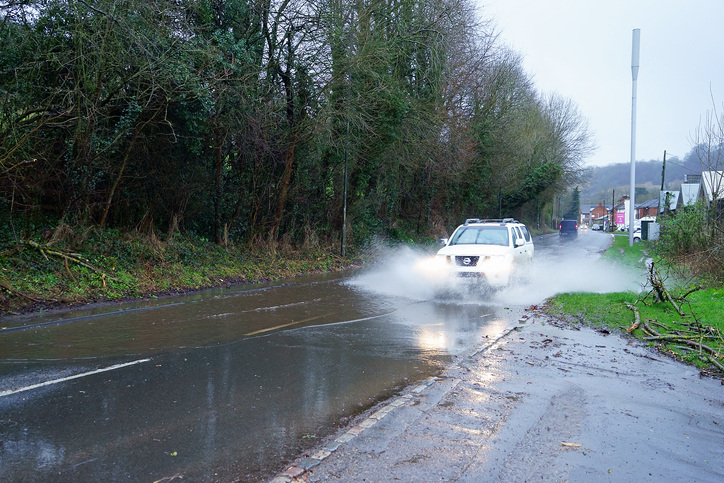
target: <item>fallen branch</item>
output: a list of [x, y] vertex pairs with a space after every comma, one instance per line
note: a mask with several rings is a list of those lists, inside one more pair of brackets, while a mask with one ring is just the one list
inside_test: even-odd
[[27, 299], [31, 300], [31, 301], [40, 303], [41, 301], [11, 288], [8, 286], [0, 282], [0, 288], [4, 289], [14, 294]]
[[645, 320], [644, 319], [643, 326], [644, 330], [652, 336], [656, 337], [660, 337], [662, 335], [660, 334], [649, 326]]
[[654, 338], [676, 340], [690, 340], [694, 341], [701, 338], [701, 336], [688, 336], [680, 334], [656, 334], [655, 333]]
[[626, 330], [627, 333], [630, 333], [639, 328], [640, 322], [640, 313], [638, 309], [635, 305], [625, 302], [625, 304], [628, 308], [634, 312], [634, 321], [633, 325]]
[[699, 342], [694, 341], [689, 339], [682, 338], [678, 336], [674, 336], [656, 335], [657, 336], [646, 337], [643, 339], [648, 340], [657, 340], [671, 342], [679, 342], [690, 346], [700, 350], [704, 350], [716, 356], [716, 357], [720, 357], [720, 353], [716, 350]]
[[[685, 297], [702, 288], [701, 286], [692, 287], [684, 296], [675, 298], [665, 287], [663, 279], [652, 262], [648, 266], [648, 278], [652, 288], [644, 297], [638, 299], [635, 304], [623, 302], [625, 306], [634, 313], [634, 322], [625, 332], [630, 333], [638, 329], [642, 330], [646, 335], [641, 339], [648, 341], [654, 341], [675, 347], [686, 352], [697, 350], [701, 358], [709, 361], [724, 373], [724, 365], [720, 361], [724, 353], [720, 348], [714, 348], [703, 343], [711, 341], [714, 346], [721, 345], [722, 338], [718, 330], [702, 325], [702, 320], [698, 319], [692, 309], [691, 304]], [[690, 315], [695, 320], [692, 322], [672, 322], [669, 326], [650, 319], [642, 319], [639, 309], [636, 305], [640, 303], [646, 304], [646, 299], [650, 296], [654, 297], [656, 302], [664, 302], [668, 301], [680, 317], [687, 317], [677, 302], [688, 304]], [[653, 326], [661, 327], [662, 333], [658, 332]]]
[[652, 261], [649, 266], [649, 280], [657, 295], [657, 298], [661, 301], [669, 301], [679, 315], [683, 317], [686, 316], [664, 285], [662, 277], [656, 269]]
[[665, 329], [669, 328], [666, 325], [654, 320], [650, 319], [646, 320], [652, 325], [657, 326], [661, 328]]
[[31, 240], [20, 242], [26, 245], [38, 250], [47, 260], [49, 255], [61, 258], [64, 262], [67, 270], [68, 267], [67, 262], [69, 261], [82, 266], [102, 276], [104, 285], [105, 287], [105, 278], [128, 286], [128, 284], [107, 274], [101, 270], [99, 270], [80, 258], [80, 255], [64, 253], [58, 250], [50, 249], [48, 245], [42, 245]]
[[569, 447], [578, 448], [582, 446], [581, 444], [566, 442], [561, 442], [561, 445], [565, 447]]
[[703, 287], [699, 285], [693, 287], [683, 295], [682, 295], [681, 299], [685, 299], [686, 297], [692, 293], [703, 289]]
[[707, 356], [709, 360], [723, 372], [724, 372], [724, 365], [723, 365], [717, 361], [714, 357], [710, 356]]

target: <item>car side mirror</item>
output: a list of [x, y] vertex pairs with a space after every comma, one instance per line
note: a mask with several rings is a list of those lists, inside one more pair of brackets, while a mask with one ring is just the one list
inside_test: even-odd
[[525, 240], [521, 239], [516, 239], [515, 244], [515, 246], [516, 248], [524, 245], [525, 244]]
[[443, 245], [447, 245], [448, 241], [448, 238], [440, 238], [439, 241], [440, 244]]

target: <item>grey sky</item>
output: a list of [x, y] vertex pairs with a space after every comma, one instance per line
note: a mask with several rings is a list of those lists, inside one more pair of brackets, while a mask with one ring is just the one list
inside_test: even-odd
[[502, 41], [524, 56], [524, 65], [540, 92], [555, 92], [576, 102], [582, 114], [587, 118], [599, 149], [586, 164], [601, 165], [630, 161], [632, 80], [631, 75], [632, 29], [641, 28], [640, 67], [638, 79], [636, 160], [662, 159], [665, 149], [668, 156], [683, 157], [692, 148], [698, 126], [714, 108], [713, 98], [720, 116], [724, 108], [724, 0], [476, 0], [484, 18], [494, 17]]

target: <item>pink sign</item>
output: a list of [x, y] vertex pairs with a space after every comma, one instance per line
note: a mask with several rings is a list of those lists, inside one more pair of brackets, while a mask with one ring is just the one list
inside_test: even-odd
[[624, 224], [625, 222], [625, 212], [616, 212], [616, 224], [619, 225]]

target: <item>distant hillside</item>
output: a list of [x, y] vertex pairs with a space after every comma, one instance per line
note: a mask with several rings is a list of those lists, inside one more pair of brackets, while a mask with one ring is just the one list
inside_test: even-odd
[[[593, 167], [588, 170], [585, 176], [586, 184], [580, 187], [581, 192], [580, 197], [581, 203], [586, 204], [611, 203], [614, 189], [616, 199], [629, 194], [630, 188], [630, 163], [619, 163], [598, 167]], [[638, 203], [657, 197], [661, 186], [662, 166], [662, 160], [652, 160], [650, 161], [637, 161], [636, 166], [636, 186], [647, 189], [648, 195], [638, 194], [636, 199]], [[683, 161], [675, 156], [667, 157], [666, 161], [665, 184], [665, 189], [678, 189], [684, 179], [684, 174], [699, 174], [702, 170], [701, 164], [693, 149], [685, 157]]]

